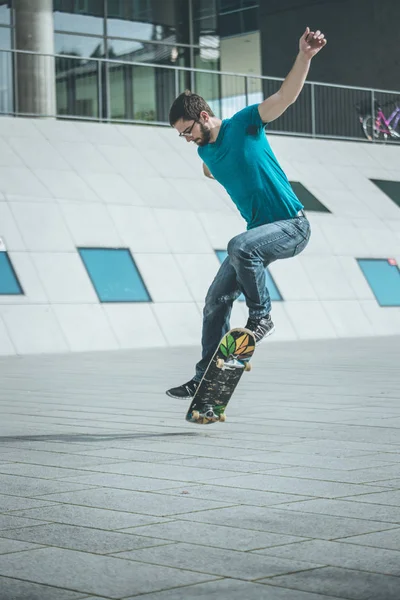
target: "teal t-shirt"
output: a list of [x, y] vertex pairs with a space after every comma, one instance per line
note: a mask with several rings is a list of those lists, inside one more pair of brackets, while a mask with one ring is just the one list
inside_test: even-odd
[[247, 230], [275, 221], [293, 218], [303, 206], [293, 191], [271, 148], [264, 131], [265, 125], [262, 121], [258, 111], [258, 104], [247, 107], [237, 113], [233, 117], [223, 120], [216, 142], [198, 148], [198, 154], [209, 169], [214, 178], [224, 187], [247, 223]]

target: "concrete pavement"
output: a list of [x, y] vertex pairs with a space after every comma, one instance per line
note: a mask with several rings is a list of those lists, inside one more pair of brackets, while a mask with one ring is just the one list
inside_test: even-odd
[[61, 355], [0, 358], [0, 600], [78, 600], [109, 599], [184, 600], [188, 599], [267, 600], [400, 600], [400, 341], [399, 337], [285, 343], [268, 341], [255, 352], [252, 372], [244, 376], [227, 411], [227, 423], [201, 427], [183, 421], [187, 402], [168, 399], [163, 390], [190, 379], [198, 349], [185, 348]]

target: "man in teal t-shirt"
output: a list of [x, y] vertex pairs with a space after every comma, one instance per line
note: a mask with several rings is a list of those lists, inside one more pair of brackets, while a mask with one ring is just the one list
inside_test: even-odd
[[170, 108], [170, 123], [178, 131], [180, 136], [197, 144], [205, 175], [218, 181], [226, 190], [247, 223], [247, 231], [233, 238], [228, 245], [228, 253], [208, 291], [203, 312], [202, 359], [197, 363], [194, 377], [187, 383], [167, 391], [167, 395], [178, 398], [192, 398], [220, 340], [229, 329], [230, 317], [233, 302], [243, 292], [249, 312], [249, 318], [245, 326], [253, 332], [257, 345], [275, 330], [271, 317], [271, 300], [266, 286], [265, 267], [275, 260], [293, 257], [301, 252], [307, 245], [310, 235], [310, 225], [303, 211], [303, 206], [295, 195], [270, 146], [265, 133], [266, 124], [276, 119], [296, 100], [302, 89], [309, 70], [311, 60], [327, 42], [321, 31], [310, 31], [308, 26], [299, 43], [299, 53], [292, 69], [284, 81], [279, 91], [257, 105], [248, 106], [229, 119], [218, 120], [203, 98], [188, 91], [179, 95]]

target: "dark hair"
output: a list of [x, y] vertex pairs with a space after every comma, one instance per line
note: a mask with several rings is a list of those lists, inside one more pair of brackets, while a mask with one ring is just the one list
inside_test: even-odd
[[211, 116], [215, 115], [205, 100], [200, 96], [191, 92], [190, 90], [185, 90], [185, 92], [181, 93], [174, 101], [170, 109], [169, 118], [170, 124], [173, 126], [179, 119], [188, 120], [198, 120], [202, 111], [206, 111]]

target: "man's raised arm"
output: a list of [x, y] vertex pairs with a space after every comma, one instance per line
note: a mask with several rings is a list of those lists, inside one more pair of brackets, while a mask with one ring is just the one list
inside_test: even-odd
[[307, 27], [299, 42], [299, 52], [295, 62], [291, 70], [285, 79], [280, 89], [261, 103], [258, 108], [261, 119], [265, 123], [275, 120], [292, 104], [296, 101], [304, 85], [310, 66], [311, 59], [326, 45], [327, 41], [324, 35], [318, 29], [315, 33]]

